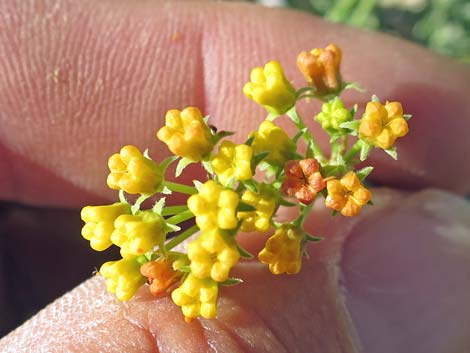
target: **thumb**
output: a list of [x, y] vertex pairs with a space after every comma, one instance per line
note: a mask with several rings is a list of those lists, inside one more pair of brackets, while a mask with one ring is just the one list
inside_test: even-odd
[[318, 208], [308, 223], [308, 231], [328, 235], [326, 239], [309, 249], [310, 258], [304, 261], [302, 272], [294, 276], [274, 276], [258, 262], [245, 262], [236, 266], [234, 275], [244, 279], [243, 285], [222, 289], [216, 320], [196, 319], [190, 324], [185, 323], [179, 308], [166, 295], [155, 299], [145, 287], [129, 302], [122, 303], [107, 293], [103, 279], [95, 276], [52, 304], [32, 319], [0, 341], [0, 352], [209, 352], [354, 352], [375, 353], [415, 352], [438, 353], [446, 351], [464, 352], [470, 348], [465, 322], [470, 312], [466, 302], [470, 284], [468, 279], [469, 247], [469, 206], [463, 199], [442, 192], [430, 191], [408, 195], [384, 190], [376, 193], [376, 204], [354, 219], [332, 218]]

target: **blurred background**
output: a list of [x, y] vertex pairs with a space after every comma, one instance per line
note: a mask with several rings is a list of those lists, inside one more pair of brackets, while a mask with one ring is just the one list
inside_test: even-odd
[[385, 32], [416, 42], [435, 51], [470, 63], [470, 0], [464, 0], [258, 0], [257, 2], [267, 6], [291, 7], [318, 15], [328, 20], [366, 29]]
[[[47, 209], [4, 202], [0, 202], [0, 338], [29, 318], [46, 305], [92, 275], [93, 268], [97, 268], [104, 262], [116, 258], [117, 254], [111, 250], [104, 253], [92, 252], [87, 242], [80, 237], [80, 230], [82, 225], [78, 210]], [[328, 20], [366, 29], [386, 32], [421, 44], [435, 51], [470, 63], [470, 0], [257, 0], [251, 0], [266, 6], [281, 6], [294, 8], [318, 15]], [[21, 249], [20, 256], [17, 249]], [[49, 254], [56, 254], [52, 258]]]

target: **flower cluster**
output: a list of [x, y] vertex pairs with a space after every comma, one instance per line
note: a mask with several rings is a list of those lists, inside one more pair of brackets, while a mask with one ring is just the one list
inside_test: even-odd
[[[274, 274], [294, 274], [300, 272], [309, 242], [322, 240], [307, 233], [303, 225], [317, 199], [335, 214], [350, 217], [358, 215], [364, 206], [371, 203], [372, 195], [365, 180], [373, 168], [367, 165], [357, 169], [358, 163], [366, 161], [373, 147], [380, 149], [396, 159], [396, 141], [407, 134], [409, 115], [404, 114], [400, 102], [381, 103], [374, 95], [358, 119], [358, 106], [347, 107], [340, 97], [343, 91], [357, 86], [345, 82], [340, 72], [341, 50], [335, 44], [299, 53], [296, 63], [308, 84], [297, 90], [286, 77], [280, 62], [272, 61], [251, 71], [250, 81], [243, 86], [243, 94], [268, 110], [267, 118], [241, 142], [228, 138], [234, 134], [208, 125], [208, 118], [196, 107], [167, 111], [164, 124], [155, 135], [166, 145], [173, 155], [160, 162], [153, 161], [148, 152], [141, 152], [136, 146], [126, 146], [109, 158], [108, 186], [119, 191], [119, 202], [109, 205], [83, 207], [81, 214], [84, 223], [82, 234], [94, 250], [103, 251], [113, 245], [120, 249], [120, 259], [102, 264], [98, 274], [105, 278], [108, 290], [122, 300], [129, 300], [144, 283], [155, 297], [171, 292], [171, 299], [180, 307], [187, 323], [198, 317], [213, 318], [217, 315], [217, 303], [220, 287], [241, 283], [242, 279], [232, 277], [232, 268], [243, 258], [250, 259], [254, 256], [241, 247], [237, 239], [239, 233], [261, 232], [267, 235], [267, 239], [257, 258]], [[318, 122], [329, 138], [330, 148], [324, 152], [296, 109], [297, 103], [307, 97], [322, 101], [321, 111], [308, 117]], [[206, 170], [206, 177], [189, 185], [173, 182], [167, 171], [170, 165], [176, 164], [175, 178], [180, 176], [188, 165], [196, 162]], [[280, 222], [277, 218], [280, 208], [297, 207], [296, 217]], [[166, 198], [174, 192], [187, 195], [184, 204], [166, 205]], [[292, 136], [275, 121], [282, 116], [293, 124], [295, 132]], [[152, 207], [146, 207], [148, 198], [154, 202]], [[186, 241], [185, 250], [177, 246]]]

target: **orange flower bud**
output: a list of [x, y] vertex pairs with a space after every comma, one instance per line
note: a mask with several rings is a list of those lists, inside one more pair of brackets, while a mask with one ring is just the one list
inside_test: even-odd
[[340, 180], [334, 179], [327, 182], [328, 197], [324, 200], [326, 206], [340, 212], [344, 216], [350, 217], [358, 214], [363, 206], [369, 202], [372, 194], [368, 189], [364, 187], [355, 173], [351, 171], [344, 176]]
[[336, 92], [341, 88], [342, 82], [340, 72], [341, 54], [341, 50], [337, 45], [331, 44], [324, 49], [316, 48], [309, 52], [305, 51], [301, 52], [297, 58], [297, 65], [308, 83], [316, 88], [319, 94], [323, 95]]
[[359, 137], [373, 145], [385, 149], [391, 148], [395, 142], [397, 138], [405, 136], [409, 130], [408, 125], [403, 116], [403, 111], [401, 103], [397, 102], [387, 102], [384, 106], [379, 102], [369, 102], [366, 107], [366, 109], [360, 123], [359, 130]]
[[292, 160], [287, 162], [285, 166], [285, 175], [286, 177], [281, 188], [284, 193], [289, 196], [295, 196], [300, 201], [305, 204], [310, 204], [315, 198], [318, 192], [324, 188], [326, 184], [319, 170], [319, 164], [317, 160], [312, 158], [308, 158], [300, 161]]
[[155, 261], [145, 263], [141, 266], [140, 271], [143, 276], [147, 277], [150, 284], [150, 292], [156, 296], [164, 292], [174, 284], [181, 276], [181, 272], [173, 270], [173, 260], [166, 258], [160, 258]]

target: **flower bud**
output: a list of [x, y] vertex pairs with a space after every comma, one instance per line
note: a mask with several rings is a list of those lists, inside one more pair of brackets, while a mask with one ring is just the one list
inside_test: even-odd
[[111, 239], [111, 235], [114, 230], [114, 223], [115, 219], [122, 215], [131, 213], [130, 205], [126, 203], [116, 203], [111, 205], [97, 206], [87, 206], [82, 209], [81, 213], [81, 217], [85, 224], [82, 229], [81, 235], [86, 239], [90, 241], [90, 247], [97, 251], [104, 251], [112, 245]]
[[252, 147], [244, 144], [235, 145], [235, 144], [229, 141], [223, 141], [219, 149], [218, 154], [211, 159], [211, 164], [214, 171], [218, 177], [220, 182], [225, 186], [232, 179], [239, 181], [247, 180], [252, 177], [251, 162], [253, 154]]
[[289, 196], [294, 196], [301, 202], [307, 205], [313, 202], [318, 192], [322, 190], [326, 185], [319, 170], [319, 164], [317, 160], [313, 158], [309, 158], [300, 161], [292, 160], [287, 162], [285, 168], [285, 179], [281, 187], [282, 191]]
[[264, 67], [256, 67], [251, 71], [250, 82], [246, 83], [243, 88], [243, 93], [249, 98], [253, 100], [257, 103], [263, 106], [270, 112], [279, 115], [284, 113], [294, 106], [296, 99], [295, 89], [285, 77], [281, 64], [275, 60], [267, 63]]
[[340, 212], [344, 216], [350, 217], [356, 215], [360, 212], [362, 207], [370, 201], [372, 195], [370, 191], [364, 187], [355, 173], [351, 171], [344, 176], [339, 180], [335, 179], [327, 181], [327, 187], [328, 195], [325, 200], [325, 205], [328, 207]]
[[165, 125], [157, 133], [157, 137], [168, 146], [171, 152], [177, 156], [187, 158], [194, 162], [198, 162], [204, 159], [212, 150], [214, 146], [211, 138], [212, 136], [210, 129], [204, 120], [200, 110], [194, 107], [188, 107], [181, 111], [174, 109], [167, 112], [165, 118]]
[[199, 278], [205, 278], [209, 277], [218, 282], [222, 282], [228, 279], [230, 269], [238, 262], [240, 255], [234, 238], [223, 232], [217, 229], [213, 229], [202, 234], [195, 240], [188, 244], [188, 256], [191, 261], [190, 268], [193, 275]]
[[295, 274], [299, 272], [301, 268], [301, 242], [303, 235], [301, 229], [290, 225], [282, 225], [280, 228], [276, 229], [274, 235], [269, 238], [266, 243], [265, 246], [258, 255], [260, 261], [268, 265], [270, 270], [274, 274], [283, 274], [281, 273]]
[[333, 44], [329, 44], [325, 49], [317, 48], [310, 51], [311, 52], [304, 51], [299, 54], [297, 58], [297, 65], [308, 83], [312, 86], [316, 88], [318, 94], [324, 95], [338, 92], [342, 86], [342, 81], [340, 73], [341, 55], [341, 51], [339, 47]]
[[163, 180], [163, 171], [155, 162], [148, 158], [144, 157], [137, 147], [129, 145], [121, 149], [119, 154], [115, 154], [110, 157], [108, 161], [108, 165], [111, 172], [108, 176], [107, 183], [111, 189], [122, 190], [130, 194], [152, 194], [158, 191], [161, 187]]
[[331, 135], [338, 133], [346, 133], [348, 130], [340, 128], [340, 125], [345, 122], [352, 120], [352, 115], [350, 111], [344, 107], [344, 105], [340, 98], [336, 97], [335, 99], [322, 105], [322, 112], [321, 112], [315, 116], [315, 120], [316, 120], [321, 124], [323, 129]]
[[274, 190], [265, 184], [258, 185], [258, 192], [256, 193], [250, 190], [245, 191], [242, 196], [242, 202], [255, 208], [255, 211], [246, 211], [238, 212], [238, 218], [242, 220], [241, 229], [242, 231], [247, 232], [257, 231], [264, 232], [270, 229], [272, 217], [277, 205], [278, 198], [276, 195]]
[[190, 322], [196, 317], [201, 316], [208, 319], [216, 317], [217, 309], [216, 305], [218, 294], [218, 283], [209, 278], [201, 279], [196, 277], [190, 273], [181, 286], [172, 292], [171, 297], [175, 304], [182, 307], [182, 311], [186, 321]]
[[160, 258], [156, 260], [148, 262], [144, 264], [140, 267], [140, 271], [143, 276], [147, 277], [150, 284], [150, 292], [156, 296], [163, 293], [175, 283], [178, 281], [182, 274], [182, 273], [173, 269], [173, 263], [174, 261], [170, 258]]
[[226, 230], [235, 228], [238, 223], [236, 216], [236, 209], [239, 202], [239, 198], [236, 192], [230, 189], [225, 188], [210, 179], [200, 187], [199, 193], [189, 197], [187, 202], [189, 210], [195, 215], [197, 226], [203, 231], [210, 230], [216, 228], [224, 229]]
[[266, 120], [261, 123], [258, 130], [251, 133], [250, 136], [254, 137], [252, 144], [252, 147], [255, 155], [265, 152], [271, 152], [263, 159], [269, 164], [282, 167], [286, 161], [291, 158], [291, 154], [294, 152], [296, 147], [294, 142], [289, 137], [285, 131], [280, 127], [270, 121]]
[[124, 215], [120, 216], [115, 220], [114, 225], [115, 229], [111, 236], [111, 240], [113, 243], [121, 248], [121, 255], [124, 257], [142, 255], [151, 250], [157, 245], [162, 243], [165, 239], [164, 222], [161, 216], [151, 211], [141, 211], [134, 215]]
[[403, 110], [401, 104], [398, 102], [387, 102], [385, 106], [378, 102], [369, 102], [367, 105], [359, 126], [359, 137], [369, 143], [377, 147], [384, 149], [391, 149], [397, 138], [405, 136], [408, 132], [408, 125], [403, 116]]
[[136, 257], [130, 257], [116, 261], [107, 262], [102, 265], [99, 272], [100, 275], [106, 278], [106, 285], [109, 292], [114, 293], [119, 300], [124, 301], [129, 300], [144, 283], [146, 279], [140, 274], [140, 265]]

